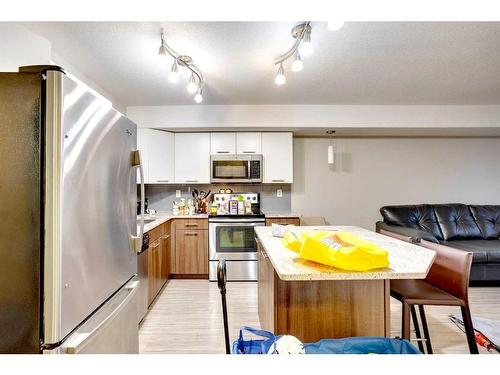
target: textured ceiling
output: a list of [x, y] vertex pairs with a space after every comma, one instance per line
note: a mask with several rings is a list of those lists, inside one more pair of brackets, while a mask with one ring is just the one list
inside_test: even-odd
[[278, 87], [274, 83], [275, 68], [272, 59], [289, 48], [293, 40], [289, 34], [294, 22], [181, 22], [156, 23], [109, 22], [70, 22], [64, 23], [26, 23], [31, 30], [49, 39], [53, 44], [54, 50], [126, 106], [194, 104], [186, 89], [188, 74], [176, 85], [170, 84], [167, 79], [170, 63], [161, 62], [157, 55], [160, 29], [164, 27], [168, 44], [180, 53], [191, 55], [206, 77], [205, 104], [500, 104], [500, 23], [410, 22], [347, 22], [342, 29], [335, 32], [329, 31], [324, 22], [313, 22], [312, 42], [315, 48], [314, 54], [304, 59], [304, 71], [297, 73], [290, 72], [287, 63], [287, 84]]

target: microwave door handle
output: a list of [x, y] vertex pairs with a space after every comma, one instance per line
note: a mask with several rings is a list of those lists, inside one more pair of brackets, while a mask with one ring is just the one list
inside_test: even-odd
[[133, 171], [135, 168], [139, 168], [140, 180], [140, 193], [141, 197], [140, 216], [139, 225], [140, 227], [139, 232], [139, 236], [132, 236], [132, 245], [133, 251], [137, 252], [141, 251], [144, 233], [144, 229], [145, 203], [145, 193], [144, 172], [139, 149], [133, 152], [133, 162], [132, 160]]

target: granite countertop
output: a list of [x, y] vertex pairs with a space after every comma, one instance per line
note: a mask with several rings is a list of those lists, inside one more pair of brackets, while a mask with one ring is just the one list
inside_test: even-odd
[[263, 211], [263, 212], [267, 219], [268, 218], [299, 218], [302, 216], [301, 215], [296, 213], [283, 211]]
[[320, 280], [356, 280], [379, 279], [424, 279], [436, 255], [434, 251], [354, 226], [304, 226], [295, 228], [300, 231], [317, 229], [322, 230], [330, 230], [347, 231], [379, 246], [388, 251], [389, 255], [390, 267], [385, 269], [379, 269], [365, 272], [347, 271], [301, 259], [292, 251], [287, 249], [281, 242], [281, 238], [272, 237], [272, 227], [256, 227], [255, 231], [280, 279], [287, 281]]
[[[159, 211], [153, 216], [145, 215], [144, 219], [149, 220], [153, 219], [155, 220], [144, 224], [144, 231], [145, 233], [168, 221], [172, 219], [208, 219], [208, 214], [183, 215], [174, 215], [170, 212]], [[137, 222], [139, 223], [140, 217], [141, 216], [137, 216]], [[139, 225], [138, 226], [138, 233], [139, 231]]]

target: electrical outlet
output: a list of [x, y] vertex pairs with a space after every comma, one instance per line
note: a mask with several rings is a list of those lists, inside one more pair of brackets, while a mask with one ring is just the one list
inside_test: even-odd
[[181, 198], [181, 190], [176, 190], [176, 198]]
[[277, 197], [280, 198], [284, 195], [283, 194], [282, 189], [277, 189]]

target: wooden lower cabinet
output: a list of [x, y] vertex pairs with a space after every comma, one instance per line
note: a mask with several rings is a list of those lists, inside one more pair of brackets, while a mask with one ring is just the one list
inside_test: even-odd
[[390, 327], [389, 280], [346, 280], [304, 281], [284, 281], [279, 278], [260, 243], [258, 243], [259, 266], [258, 277], [258, 311], [261, 328], [273, 332], [277, 335], [289, 334], [295, 336], [303, 342], [314, 342], [324, 338], [337, 338], [361, 336], [390, 336]]
[[272, 332], [275, 332], [275, 320], [276, 320], [274, 307], [275, 289], [274, 269], [265, 251], [259, 245], [258, 250], [258, 312], [260, 324], [262, 329]]
[[266, 226], [271, 226], [273, 223], [283, 225], [291, 225], [300, 226], [300, 219], [295, 217], [293, 218], [266, 218]]
[[148, 252], [148, 305], [150, 305], [153, 301], [161, 288], [160, 270], [161, 258], [161, 245], [159, 239], [149, 245]]
[[[154, 300], [169, 278], [171, 273], [172, 241], [171, 230], [171, 226], [170, 222], [166, 222], [148, 233], [150, 233], [150, 240], [155, 240], [150, 243], [148, 250], [148, 305], [150, 305]], [[151, 236], [155, 236], [156, 238], [151, 238]]]
[[175, 270], [176, 274], [185, 275], [204, 275], [208, 274], [208, 230], [177, 229], [175, 235]]

